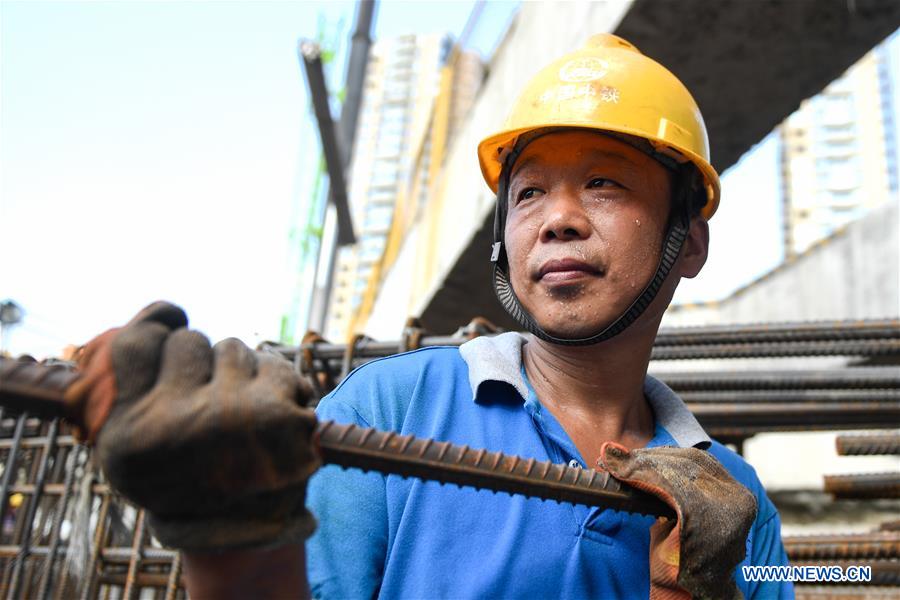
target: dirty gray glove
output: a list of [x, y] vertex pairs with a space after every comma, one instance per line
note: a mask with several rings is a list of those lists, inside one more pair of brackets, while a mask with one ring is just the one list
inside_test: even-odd
[[608, 442], [601, 447], [600, 465], [615, 478], [660, 498], [676, 511], [677, 520], [659, 519], [651, 528], [650, 556], [651, 600], [729, 599], [742, 597], [734, 579], [734, 570], [745, 557], [747, 536], [757, 513], [756, 499], [747, 488], [732, 478], [725, 468], [709, 453], [693, 448], [659, 447], [629, 451], [621, 445]]
[[81, 362], [84, 373], [80, 387], [70, 393], [80, 398], [86, 416], [84, 437], [96, 441], [96, 453], [111, 485], [129, 499], [147, 510], [152, 531], [163, 544], [184, 550], [200, 551], [273, 546], [306, 539], [316, 526], [304, 503], [307, 480], [320, 463], [310, 441], [316, 423], [312, 411], [302, 408], [311, 392], [282, 357], [254, 352], [236, 339], [227, 339], [211, 347], [204, 335], [186, 329], [187, 318], [179, 308], [163, 302], [149, 306], [123, 328], [106, 332], [87, 345]]

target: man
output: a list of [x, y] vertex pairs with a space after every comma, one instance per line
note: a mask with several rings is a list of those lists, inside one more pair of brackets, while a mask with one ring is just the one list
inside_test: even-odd
[[[479, 158], [486, 182], [498, 195], [492, 256], [495, 288], [502, 305], [533, 335], [506, 334], [473, 340], [459, 348], [429, 348], [368, 363], [347, 377], [318, 407], [318, 417], [588, 468], [602, 468], [667, 500], [680, 519], [655, 523], [650, 517], [326, 467], [311, 478], [306, 499], [320, 525], [305, 549], [311, 592], [315, 597], [678, 597], [791, 596], [790, 585], [745, 582], [736, 564], [786, 564], [778, 516], [752, 469], [741, 458], [709, 438], [673, 391], [646, 374], [654, 337], [680, 278], [697, 276], [707, 258], [708, 226], [719, 200], [719, 180], [709, 161], [705, 127], [692, 97], [673, 75], [620, 38], [603, 34], [538, 73], [515, 103], [505, 129], [480, 143]], [[309, 424], [283, 402], [273, 409], [268, 398], [290, 399], [299, 393], [286, 365], [229, 339], [213, 348], [171, 307], [155, 308], [128, 327], [91, 343], [83, 390], [96, 417], [88, 427], [111, 481], [149, 510], [155, 531], [165, 543], [186, 549], [186, 572], [193, 596], [296, 593], [303, 589], [301, 540], [311, 531], [302, 489], [315, 463], [308, 449]], [[144, 475], [166, 461], [180, 465], [166, 478]], [[195, 495], [177, 491], [193, 480]], [[213, 475], [202, 471], [214, 459]]]

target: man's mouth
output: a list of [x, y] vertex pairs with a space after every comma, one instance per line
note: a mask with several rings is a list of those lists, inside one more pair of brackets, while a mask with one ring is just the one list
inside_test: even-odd
[[542, 265], [537, 274], [537, 279], [547, 283], [560, 283], [572, 281], [586, 277], [603, 276], [603, 271], [597, 268], [577, 259], [568, 258], [566, 259], [558, 259], [547, 261]]

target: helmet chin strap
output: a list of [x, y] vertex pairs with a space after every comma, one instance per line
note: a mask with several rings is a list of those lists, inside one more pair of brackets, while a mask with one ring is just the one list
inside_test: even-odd
[[[678, 196], [672, 206], [659, 262], [655, 273], [625, 311], [603, 329], [590, 336], [581, 338], [563, 338], [554, 336], [541, 328], [534, 318], [521, 304], [514, 291], [510, 281], [508, 259], [504, 245], [504, 234], [508, 201], [509, 169], [504, 167], [499, 183], [494, 225], [494, 240], [491, 257], [493, 264], [493, 285], [498, 299], [509, 314], [526, 329], [540, 339], [555, 344], [570, 346], [581, 346], [597, 344], [618, 335], [640, 317], [653, 301], [678, 258], [690, 226], [691, 173], [683, 167], [676, 171], [676, 192]], [[507, 165], [511, 165], [513, 161], [508, 161]]]

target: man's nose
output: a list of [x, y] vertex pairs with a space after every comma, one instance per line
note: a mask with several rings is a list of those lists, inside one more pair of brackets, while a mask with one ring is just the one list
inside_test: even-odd
[[559, 191], [544, 199], [546, 210], [540, 232], [540, 240], [544, 242], [555, 240], [571, 240], [586, 239], [590, 233], [590, 223], [578, 195], [570, 191]]

